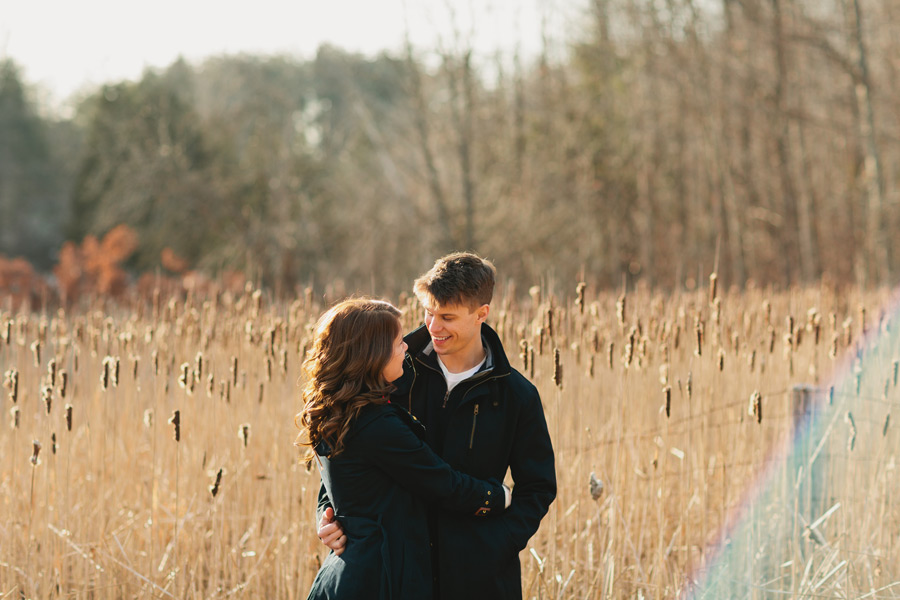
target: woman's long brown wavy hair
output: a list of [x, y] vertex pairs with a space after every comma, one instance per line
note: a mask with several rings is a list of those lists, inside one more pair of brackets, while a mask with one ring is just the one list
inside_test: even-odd
[[[308, 352], [302, 368], [307, 380], [302, 392], [303, 410], [295, 416], [295, 423], [302, 430], [295, 444], [313, 449], [322, 441], [330, 446], [329, 456], [338, 455], [344, 448], [344, 440], [351, 423], [366, 405], [387, 403], [389, 394], [394, 389], [391, 383], [384, 379], [383, 372], [392, 357], [394, 341], [401, 330], [400, 311], [389, 303], [367, 298], [354, 298], [340, 302], [322, 315], [317, 324], [314, 345]], [[307, 461], [314, 455], [311, 451]]]

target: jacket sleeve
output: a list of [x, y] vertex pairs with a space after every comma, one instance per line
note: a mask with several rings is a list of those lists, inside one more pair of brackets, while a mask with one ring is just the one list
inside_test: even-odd
[[556, 496], [557, 486], [554, 453], [540, 398], [536, 389], [528, 382], [529, 393], [517, 398], [523, 405], [516, 431], [510, 458], [510, 471], [514, 484], [511, 507], [507, 508], [502, 520], [509, 531], [516, 552], [521, 551], [536, 532], [542, 519]]
[[318, 524], [321, 522], [322, 516], [325, 510], [330, 507], [333, 508], [330, 498], [329, 498], [324, 484], [320, 483], [320, 487], [318, 495], [316, 514], [316, 526], [318, 529]]
[[359, 442], [363, 442], [373, 463], [404, 488], [428, 501], [435, 502], [446, 510], [479, 516], [496, 515], [504, 511], [504, 494], [501, 482], [494, 480], [487, 481], [474, 478], [453, 469], [435, 453], [395, 414], [387, 414], [361, 431]]

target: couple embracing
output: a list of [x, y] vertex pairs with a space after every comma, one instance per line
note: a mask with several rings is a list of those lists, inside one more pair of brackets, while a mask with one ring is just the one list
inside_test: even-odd
[[[302, 431], [299, 443], [309, 446], [322, 478], [317, 512], [319, 537], [331, 550], [312, 585], [309, 599], [505, 600], [522, 598], [519, 554], [535, 531], [556, 495], [554, 455], [539, 395], [535, 387], [511, 366], [497, 334], [487, 323], [496, 275], [493, 264], [471, 253], [455, 253], [442, 258], [414, 283], [414, 290], [425, 311], [425, 324], [403, 337], [398, 310], [389, 303], [368, 299], [347, 299], [328, 310], [318, 321], [315, 342], [304, 363], [307, 381], [297, 422]], [[514, 489], [502, 484], [508, 469]]]

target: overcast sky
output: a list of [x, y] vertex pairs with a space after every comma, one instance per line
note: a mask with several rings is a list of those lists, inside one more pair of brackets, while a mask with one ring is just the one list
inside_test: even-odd
[[322, 42], [370, 55], [382, 49], [397, 50], [402, 47], [407, 21], [414, 45], [420, 48], [434, 48], [440, 38], [451, 41], [454, 19], [463, 35], [474, 31], [473, 46], [486, 55], [497, 50], [511, 53], [518, 43], [525, 53], [536, 53], [541, 44], [542, 30], [557, 43], [571, 26], [573, 8], [565, 16], [560, 6], [573, 0], [315, 0], [252, 0], [239, 3], [220, 0], [155, 0], [151, 2], [124, 0], [0, 0], [0, 57], [11, 57], [22, 68], [25, 81], [46, 91], [42, 101], [55, 105], [75, 92], [107, 82], [139, 78], [145, 67], [165, 67], [180, 55], [192, 63], [222, 53], [287, 54], [309, 59]]

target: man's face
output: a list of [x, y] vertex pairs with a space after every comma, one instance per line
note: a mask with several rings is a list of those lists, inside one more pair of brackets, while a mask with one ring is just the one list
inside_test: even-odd
[[456, 304], [440, 305], [430, 299], [423, 301], [425, 312], [425, 324], [431, 336], [435, 352], [440, 356], [446, 356], [461, 352], [471, 351], [475, 346], [481, 347], [481, 325], [487, 317], [489, 310], [489, 305], [482, 305], [476, 308], [472, 308], [465, 304]]

